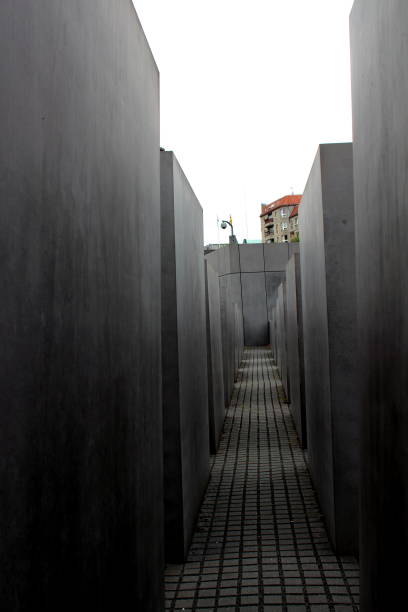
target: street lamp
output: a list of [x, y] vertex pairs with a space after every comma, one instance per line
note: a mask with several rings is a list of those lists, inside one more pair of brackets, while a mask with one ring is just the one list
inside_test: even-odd
[[227, 229], [228, 224], [229, 225], [231, 229], [231, 234], [229, 240], [230, 244], [236, 244], [237, 242], [237, 240], [234, 234], [234, 231], [232, 223], [228, 221], [224, 220], [222, 220], [221, 224], [221, 228], [223, 229]]

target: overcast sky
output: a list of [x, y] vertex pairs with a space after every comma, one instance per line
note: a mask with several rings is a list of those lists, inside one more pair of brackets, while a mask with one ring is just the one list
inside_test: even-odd
[[228, 219], [231, 213], [238, 238], [260, 239], [259, 207], [291, 192], [302, 193], [319, 143], [351, 141], [350, 59], [348, 22], [353, 0], [133, 0], [161, 73], [161, 146], [174, 151], [203, 207], [205, 243], [227, 241], [227, 233], [217, 229], [217, 217]]

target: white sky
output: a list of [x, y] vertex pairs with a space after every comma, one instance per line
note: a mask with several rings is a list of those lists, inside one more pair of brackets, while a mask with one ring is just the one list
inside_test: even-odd
[[302, 193], [319, 143], [351, 141], [350, 65], [348, 19], [354, 0], [133, 0], [161, 74], [161, 146], [174, 151], [203, 207], [205, 243], [229, 240], [227, 231], [217, 230], [217, 217], [228, 219], [231, 213], [238, 238], [260, 239], [260, 206], [292, 192]]

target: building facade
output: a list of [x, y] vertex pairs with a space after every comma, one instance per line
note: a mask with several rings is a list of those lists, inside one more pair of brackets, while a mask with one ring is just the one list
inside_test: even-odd
[[298, 216], [298, 210], [301, 200], [302, 195], [287, 195], [267, 205], [262, 205], [261, 220], [261, 228], [262, 242], [267, 243], [276, 243], [289, 242], [293, 239], [297, 240], [299, 235]]
[[299, 241], [299, 205], [295, 206], [290, 214], [289, 221], [290, 241], [293, 242]]

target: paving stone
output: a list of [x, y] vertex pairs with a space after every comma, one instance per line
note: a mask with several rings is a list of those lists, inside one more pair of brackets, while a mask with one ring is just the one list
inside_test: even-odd
[[235, 611], [326, 612], [359, 611], [359, 574], [357, 561], [351, 557], [338, 558], [331, 549], [304, 457], [298, 441], [288, 406], [283, 401], [282, 386], [269, 350], [262, 348], [246, 349], [226, 419], [218, 453], [212, 458], [211, 475], [187, 563], [183, 566], [169, 566], [166, 570], [166, 610]]

